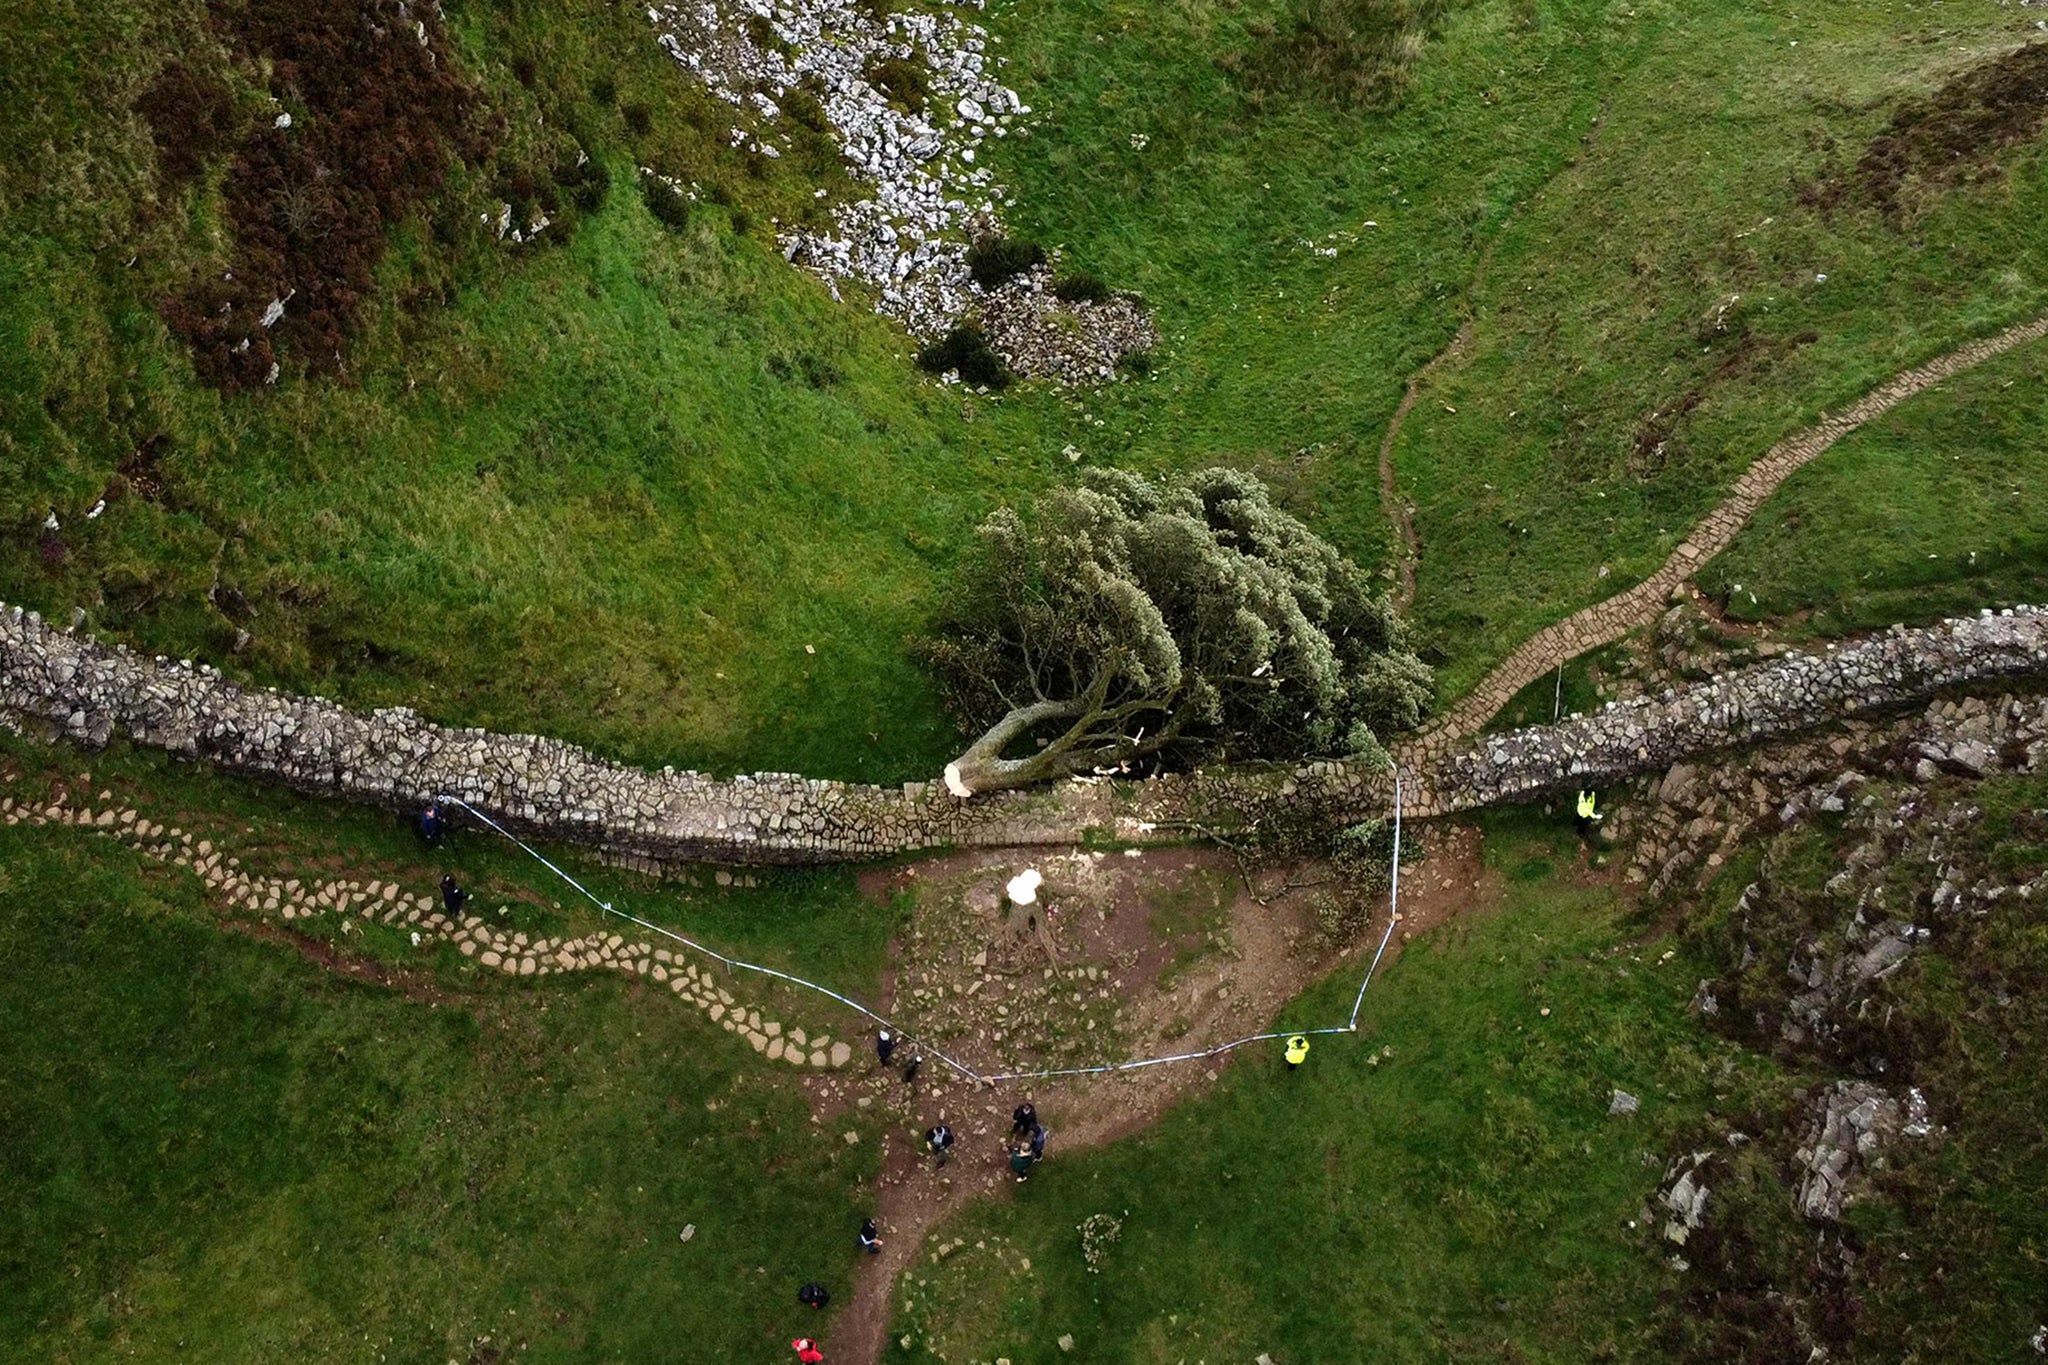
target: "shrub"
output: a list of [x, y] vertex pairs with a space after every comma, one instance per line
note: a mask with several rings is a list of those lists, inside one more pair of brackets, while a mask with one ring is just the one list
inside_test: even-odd
[[843, 376], [836, 364], [830, 359], [811, 349], [802, 349], [793, 354], [777, 351], [769, 353], [766, 362], [769, 373], [778, 379], [786, 381], [799, 378], [813, 389], [824, 389], [839, 383]]
[[654, 218], [672, 230], [680, 232], [688, 226], [691, 216], [692, 202], [684, 192], [661, 179], [651, 175], [642, 177], [641, 187], [643, 200]]
[[929, 97], [928, 73], [922, 64], [902, 58], [888, 58], [872, 64], [866, 74], [870, 83], [892, 103], [908, 114], [921, 114], [926, 107]]
[[175, 60], [163, 68], [137, 101], [136, 108], [149, 124], [156, 147], [158, 170], [173, 183], [197, 176], [207, 162], [229, 143], [235, 119], [232, 95], [225, 81], [212, 72], [195, 71]]
[[530, 57], [521, 56], [513, 62], [513, 72], [520, 85], [529, 89], [533, 87], [537, 78], [536, 65]]
[[[167, 322], [191, 346], [200, 376], [226, 389], [262, 383], [274, 373], [276, 342], [283, 337], [313, 368], [338, 369], [345, 337], [371, 290], [393, 226], [432, 201], [453, 162], [483, 163], [495, 132], [479, 113], [476, 92], [458, 75], [442, 24], [427, 10], [423, 43], [411, 23], [399, 23], [397, 0], [275, 0], [262, 5], [219, 11], [224, 37], [250, 68], [266, 68], [274, 90], [288, 92], [302, 113], [287, 128], [260, 122], [238, 149], [223, 191], [223, 209], [234, 242], [229, 271], [207, 274], [160, 305]], [[290, 296], [282, 317], [262, 325], [270, 303]]]
[[744, 22], [744, 27], [750, 39], [762, 50], [788, 55], [793, 51], [787, 42], [783, 40], [766, 17], [757, 13], [749, 13]]
[[591, 97], [597, 104], [608, 107], [616, 103], [617, 89], [615, 81], [608, 75], [600, 75], [591, 84]]
[[1006, 388], [1015, 378], [1000, 356], [990, 347], [983, 332], [972, 323], [963, 323], [920, 351], [916, 357], [919, 367], [935, 375], [955, 370], [964, 382], [996, 390]]
[[818, 95], [811, 90], [799, 87], [785, 91], [779, 103], [785, 115], [798, 125], [816, 133], [829, 133], [831, 126], [826, 111]]
[[1092, 272], [1080, 271], [1058, 277], [1053, 286], [1055, 296], [1067, 303], [1100, 303], [1108, 301], [1112, 296], [1112, 292], [1104, 281]]
[[1449, 0], [1296, 0], [1288, 22], [1253, 61], [1258, 83], [1320, 96], [1342, 106], [1384, 110], [1398, 106], [1410, 83], [1413, 65], [1448, 8]]
[[[1041, 494], [1031, 521], [1005, 506], [985, 519], [948, 609], [926, 650], [950, 707], [977, 739], [946, 769], [946, 785], [959, 795], [1004, 789], [1154, 759], [1351, 757], [1384, 767], [1383, 736], [1414, 728], [1432, 691], [1431, 675], [1409, 648], [1404, 624], [1359, 568], [1274, 503], [1261, 481], [1241, 471], [1212, 467], [1156, 481], [1114, 468], [1086, 471], [1079, 486]], [[1377, 847], [1378, 832], [1361, 826], [1353, 839], [1361, 861]]]
[[601, 160], [587, 156], [581, 161], [566, 161], [556, 168], [553, 179], [556, 185], [578, 212], [587, 214], [596, 212], [605, 203], [610, 187], [610, 176]]
[[985, 290], [992, 290], [1045, 261], [1046, 257], [1043, 248], [1034, 243], [993, 235], [980, 238], [970, 247], [967, 262], [971, 278]]
[[622, 107], [621, 114], [627, 129], [636, 136], [645, 136], [651, 131], [652, 125], [651, 111], [645, 103], [633, 102]]

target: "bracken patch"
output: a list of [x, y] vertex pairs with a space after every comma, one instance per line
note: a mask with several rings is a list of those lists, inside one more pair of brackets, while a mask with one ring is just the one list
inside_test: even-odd
[[[235, 153], [222, 194], [234, 244], [230, 269], [162, 303], [165, 319], [190, 346], [201, 376], [229, 390], [274, 378], [279, 338], [311, 369], [339, 370], [346, 334], [360, 311], [393, 224], [402, 221], [441, 188], [452, 163], [480, 163], [493, 143], [473, 89], [455, 73], [440, 22], [429, 9], [416, 13], [396, 0], [255, 0], [214, 10], [214, 20], [241, 60], [268, 73], [268, 86], [289, 123], [261, 122]], [[176, 118], [156, 127], [160, 140], [195, 121], [185, 111], [207, 106], [174, 78], [151, 107]], [[264, 322], [274, 300], [284, 303], [283, 315]]]
[[2048, 43], [2032, 43], [1959, 74], [1927, 98], [1901, 104], [1886, 129], [1874, 138], [1850, 172], [1828, 172], [1801, 189], [1801, 200], [1828, 213], [1850, 201], [1867, 202], [1892, 219], [1911, 217], [1921, 192], [1986, 182], [2002, 176], [2004, 153], [2037, 137], [2048, 114]]

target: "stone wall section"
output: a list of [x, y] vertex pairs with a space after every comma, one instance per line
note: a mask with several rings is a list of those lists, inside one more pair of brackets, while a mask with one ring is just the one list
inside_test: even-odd
[[[135, 742], [319, 795], [409, 810], [442, 793], [457, 796], [524, 834], [594, 846], [611, 859], [649, 868], [674, 862], [809, 863], [876, 858], [939, 847], [1075, 845], [1094, 837], [1156, 843], [1277, 818], [1355, 819], [1385, 813], [1394, 791], [1390, 776], [1331, 761], [1286, 768], [1228, 768], [1134, 782], [1069, 782], [1048, 790], [955, 800], [937, 782], [878, 787], [767, 773], [723, 779], [668, 768], [655, 773], [606, 761], [559, 740], [439, 726], [402, 707], [356, 713], [328, 700], [236, 684], [209, 666], [145, 655], [50, 626], [32, 613], [0, 606], [0, 711], [94, 748], [120, 734]], [[1612, 704], [1597, 713], [1450, 746], [1434, 735], [1398, 749], [1406, 815], [1428, 817], [1612, 781], [1718, 749], [1742, 746], [1926, 699], [1945, 688], [2048, 681], [2048, 609], [2029, 607], [1888, 633], [1809, 655], [1790, 654], [1659, 696]]]

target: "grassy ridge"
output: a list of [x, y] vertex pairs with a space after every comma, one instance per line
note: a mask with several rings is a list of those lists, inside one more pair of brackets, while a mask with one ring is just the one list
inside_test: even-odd
[[[7, 597], [58, 613], [83, 605], [96, 625], [155, 649], [216, 658], [264, 681], [341, 693], [358, 702], [410, 699], [447, 718], [560, 733], [641, 760], [880, 777], [931, 771], [951, 741], [903, 641], [922, 622], [935, 571], [986, 506], [1051, 471], [970, 437], [969, 415], [914, 375], [901, 335], [786, 268], [763, 242], [767, 217], [816, 213], [811, 184], [843, 181], [838, 171], [726, 157], [716, 104], [680, 77], [634, 15], [564, 3], [457, 12], [456, 31], [472, 72], [515, 120], [555, 119], [609, 166], [613, 191], [565, 244], [454, 250], [423, 225], [401, 232], [382, 270], [388, 289], [357, 331], [344, 381], [283, 378], [276, 390], [225, 400], [199, 383], [151, 309], [154, 298], [223, 250], [209, 189], [158, 194], [145, 130], [120, 112], [149, 74], [137, 52], [190, 40], [175, 15], [158, 23], [125, 6], [67, 36], [27, 35], [53, 66], [82, 67], [118, 49], [84, 98], [47, 104], [61, 154], [82, 156], [114, 121], [130, 135], [102, 158], [124, 178], [81, 209], [46, 217], [37, 185], [10, 179], [8, 229], [0, 234], [1, 584]], [[695, 216], [681, 233], [653, 222], [638, 201], [635, 166], [650, 161], [704, 187]], [[141, 451], [153, 494], [116, 499], [96, 522], [85, 514]], [[491, 185], [459, 183], [449, 197], [495, 208]], [[38, 526], [53, 510], [64, 524], [53, 548]], [[638, 136], [623, 112], [638, 102], [652, 131]]]
[[[1061, 451], [1151, 470], [1222, 459], [1256, 466], [1320, 529], [1366, 563], [1388, 558], [1374, 455], [1406, 376], [1471, 320], [1471, 342], [1409, 418], [1395, 456], [1425, 547], [1416, 612], [1452, 696], [1528, 631], [1645, 573], [1770, 441], [1903, 366], [2043, 306], [2048, 184], [2037, 142], [2002, 150], [2000, 176], [1915, 198], [1909, 220], [1857, 203], [1802, 207], [1802, 188], [1851, 164], [1896, 107], [2027, 34], [2003, 13], [1927, 16], [1891, 0], [1857, 0], [1811, 18], [1721, 7], [1492, 0], [1453, 8], [1414, 60], [1406, 102], [1389, 113], [1346, 111], [1247, 78], [1286, 27], [1283, 5], [1071, 0], [993, 17], [1012, 81], [1048, 122], [983, 150], [1016, 191], [1016, 229], [1155, 304], [1166, 340], [1156, 377], [1077, 394], [1027, 389], [996, 401], [932, 389], [914, 373], [903, 337], [785, 268], [765, 244], [769, 219], [818, 212], [809, 185], [847, 188], [831, 165], [725, 157], [723, 112], [681, 80], [634, 14], [566, 0], [453, 9], [464, 66], [525, 127], [569, 128], [610, 167], [613, 193], [563, 244], [457, 252], [422, 229], [401, 231], [341, 382], [297, 380], [227, 402], [199, 384], [150, 309], [156, 294], [223, 249], [209, 191], [159, 193], [145, 130], [123, 112], [160, 52], [198, 43], [196, 12], [115, 4], [68, 23], [10, 15], [0, 31], [34, 53], [0, 185], [0, 594], [167, 652], [199, 654], [257, 679], [373, 703], [408, 701], [445, 720], [551, 732], [639, 761], [891, 780], [930, 774], [956, 742], [906, 649], [978, 515], [1069, 470]], [[2024, 449], [1968, 444], [1965, 423], [1928, 418], [1924, 435], [1975, 473], [1986, 538], [2025, 554], [2028, 506], [1994, 499]], [[1849, 479], [1827, 496], [1853, 530], [1829, 541], [1845, 577], [1890, 555], [1883, 490]], [[683, 233], [656, 224], [638, 203], [633, 166], [653, 160], [705, 185]], [[1963, 567], [1909, 583], [1868, 610], [1926, 614], [1977, 592]], [[139, 450], [154, 458], [162, 490], [84, 515]], [[37, 528], [53, 509], [64, 525], [53, 548]]]
[[[1849, 158], [1882, 126], [1889, 106], [2018, 37], [1998, 20], [1942, 36], [1971, 55], [1929, 42], [1894, 5], [1831, 6], [1822, 20], [1670, 14], [1640, 68], [1610, 91], [1597, 140], [1580, 165], [1512, 225], [1480, 301], [1471, 358], [1447, 372], [1397, 454], [1404, 485], [1416, 495], [1423, 552], [1417, 615], [1453, 645], [1444, 683], [1454, 690], [1548, 619], [1599, 599], [1652, 570], [1749, 462], [1778, 439], [1902, 369], [2048, 305], [2048, 176], [2037, 146], [2005, 161], [2008, 174], [1979, 191], [1931, 200], [1920, 220], [1901, 227], [1857, 206], [1826, 217], [1799, 204], [1800, 184], [1821, 174], [1834, 144]], [[1944, 458], [1974, 442], [1966, 422], [1942, 423], [1930, 458]], [[1850, 508], [1883, 508], [1887, 489], [1839, 483]], [[1886, 552], [1881, 534], [1845, 547], [1847, 564]], [[1591, 240], [1591, 250], [1556, 251], [1576, 234]]]
[[725, 1038], [691, 1012], [613, 982], [590, 982], [516, 999], [492, 991], [432, 1004], [339, 980], [281, 950], [212, 929], [186, 875], [143, 869], [84, 835], [0, 828], [0, 1129], [0, 1355], [59, 1361], [189, 1358], [195, 1343], [220, 1361], [468, 1358], [481, 1344], [530, 1360], [766, 1358], [786, 1336], [798, 1282], [845, 1274], [868, 1151], [813, 1136], [799, 1097], [749, 1078]]

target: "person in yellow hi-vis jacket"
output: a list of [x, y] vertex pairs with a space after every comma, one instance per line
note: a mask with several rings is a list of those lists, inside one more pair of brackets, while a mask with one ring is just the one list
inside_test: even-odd
[[1305, 1035], [1297, 1034], [1287, 1038], [1284, 1056], [1288, 1068], [1291, 1072], [1296, 1069], [1305, 1061], [1310, 1049], [1309, 1039]]
[[1583, 789], [1578, 792], [1576, 808], [1576, 822], [1578, 831], [1581, 837], [1590, 837], [1594, 829], [1603, 817], [1597, 808], [1597, 795], [1592, 789]]

